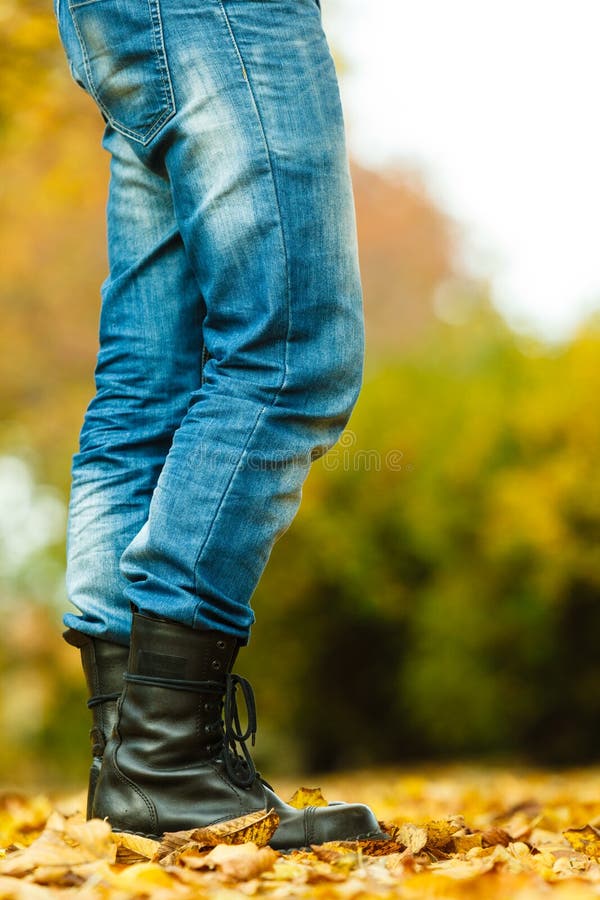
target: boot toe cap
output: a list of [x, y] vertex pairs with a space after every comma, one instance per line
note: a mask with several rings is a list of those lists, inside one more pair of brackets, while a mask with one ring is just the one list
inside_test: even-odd
[[382, 831], [374, 814], [367, 805], [355, 803], [335, 803], [325, 807], [313, 807], [306, 810], [307, 818], [307, 835], [310, 839], [309, 843], [317, 844], [332, 841], [367, 839], [380, 840], [386, 840], [390, 837]]

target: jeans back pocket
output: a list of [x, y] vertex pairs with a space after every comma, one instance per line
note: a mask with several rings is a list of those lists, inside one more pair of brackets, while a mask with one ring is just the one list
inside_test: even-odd
[[163, 36], [159, 0], [66, 0], [81, 49], [88, 90], [110, 124], [123, 134], [146, 145], [175, 112], [175, 104]]

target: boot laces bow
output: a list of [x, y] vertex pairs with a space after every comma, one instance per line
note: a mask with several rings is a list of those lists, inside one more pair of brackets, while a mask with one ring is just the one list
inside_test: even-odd
[[[123, 679], [127, 682], [204, 694], [211, 693], [224, 696], [223, 718], [219, 721], [223, 762], [230, 779], [239, 787], [248, 788], [258, 779], [268, 787], [272, 787], [261, 776], [256, 769], [247, 745], [248, 738], [254, 747], [256, 731], [256, 708], [253, 690], [249, 682], [241, 676], [231, 673], [227, 673], [224, 693], [222, 684], [210, 681], [196, 681], [125, 673]], [[237, 692], [238, 686], [241, 690], [246, 708], [247, 720], [246, 728], [242, 729], [240, 714], [237, 703]]]
[[[224, 728], [223, 751], [225, 767], [230, 778], [240, 787], [251, 787], [258, 775], [247, 744], [249, 737], [254, 747], [256, 732], [256, 709], [254, 695], [251, 685], [245, 678], [236, 674], [228, 673], [227, 678], [224, 705]], [[247, 727], [242, 730], [239, 710], [237, 704], [237, 687], [241, 687], [247, 714]], [[238, 746], [241, 751], [241, 756], [238, 750]]]

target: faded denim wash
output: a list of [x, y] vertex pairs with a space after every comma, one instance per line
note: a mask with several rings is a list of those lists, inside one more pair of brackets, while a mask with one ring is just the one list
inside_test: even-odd
[[102, 145], [110, 154], [107, 226], [109, 273], [102, 284], [95, 394], [88, 405], [73, 461], [67, 537], [67, 592], [81, 615], [65, 614], [64, 625], [126, 645], [130, 637], [130, 604], [194, 627], [219, 629], [247, 642], [254, 615], [250, 601], [275, 543], [295, 517], [311, 461], [324, 454], [340, 437], [359, 394], [363, 375], [364, 328], [354, 206], [338, 81], [316, 0], [53, 0], [59, 33], [73, 79], [94, 100], [104, 119]]

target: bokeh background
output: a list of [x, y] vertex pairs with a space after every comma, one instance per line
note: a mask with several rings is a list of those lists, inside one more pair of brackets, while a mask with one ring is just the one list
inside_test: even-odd
[[[265, 773], [314, 772], [442, 759], [524, 760], [555, 765], [598, 761], [600, 726], [600, 382], [599, 135], [596, 112], [600, 65], [596, 44], [600, 18], [595, 0], [565, 4], [423, 0], [323, 0], [323, 19], [338, 69], [346, 115], [359, 233], [368, 345], [363, 391], [345, 434], [310, 473], [299, 514], [275, 548], [253, 602], [258, 621], [238, 669], [253, 680], [260, 708], [256, 762]], [[104, 219], [109, 159], [100, 145], [103, 122], [89, 97], [72, 81], [60, 46], [50, 0], [0, 0], [0, 170], [2, 174], [0, 233], [0, 582], [2, 621], [0, 632], [0, 782], [83, 785], [88, 763], [88, 714], [78, 654], [59, 638], [66, 599], [64, 531], [70, 467], [86, 405], [92, 396], [101, 282], [107, 273]]]

